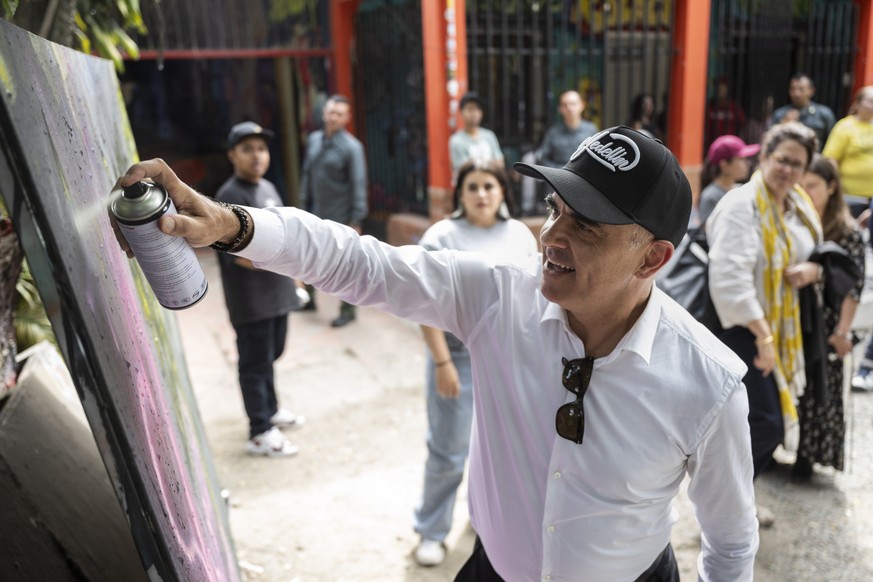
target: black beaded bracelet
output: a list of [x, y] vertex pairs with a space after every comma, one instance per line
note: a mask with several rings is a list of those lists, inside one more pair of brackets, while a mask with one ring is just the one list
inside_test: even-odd
[[229, 243], [224, 243], [217, 241], [209, 245], [212, 249], [221, 252], [234, 252], [239, 250], [249, 231], [249, 223], [247, 214], [244, 210], [237, 206], [220, 201], [216, 201], [217, 204], [229, 209], [235, 214], [238, 219], [240, 224], [240, 228], [236, 238]]

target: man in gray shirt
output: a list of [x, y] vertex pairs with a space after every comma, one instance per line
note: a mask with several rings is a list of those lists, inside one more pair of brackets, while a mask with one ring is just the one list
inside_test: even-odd
[[833, 111], [825, 105], [813, 101], [812, 99], [815, 94], [815, 86], [811, 78], [804, 73], [797, 73], [790, 79], [789, 92], [790, 103], [776, 109], [772, 116], [772, 124], [783, 123], [797, 121], [814, 130], [818, 139], [818, 151], [823, 148], [828, 136], [836, 121]]
[[[362, 222], [368, 213], [366, 182], [366, 164], [362, 144], [345, 129], [351, 119], [351, 105], [349, 99], [340, 95], [333, 95], [325, 103], [323, 114], [324, 129], [314, 132], [308, 137], [306, 154], [303, 165], [300, 191], [301, 207], [322, 218], [350, 226], [360, 234]], [[343, 301], [339, 317], [331, 322], [332, 327], [342, 327], [355, 320], [355, 307]], [[314, 290], [310, 288], [311, 301], [304, 309], [315, 310]]]
[[598, 129], [595, 124], [582, 118], [585, 107], [585, 103], [580, 94], [573, 90], [565, 92], [560, 96], [558, 110], [561, 117], [561, 121], [552, 126], [545, 135], [537, 154], [538, 162], [548, 167], [559, 168], [564, 166], [582, 142], [597, 133]]

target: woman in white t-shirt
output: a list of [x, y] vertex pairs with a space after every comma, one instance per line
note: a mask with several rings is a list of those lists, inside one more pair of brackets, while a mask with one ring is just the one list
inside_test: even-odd
[[[450, 529], [457, 489], [463, 478], [464, 466], [468, 452], [473, 410], [472, 375], [469, 352], [455, 336], [435, 328], [422, 326], [428, 349], [427, 380], [428, 450], [422, 499], [415, 511], [414, 528], [422, 539], [413, 556], [420, 565], [431, 566], [441, 563], [445, 557], [444, 540]], [[422, 236], [421, 245], [431, 250], [450, 249], [485, 253], [499, 263], [520, 261], [538, 251], [536, 240], [528, 227], [510, 216], [511, 198], [505, 173], [498, 163], [472, 160], [459, 167], [454, 194], [456, 211], [449, 217], [432, 225]]]

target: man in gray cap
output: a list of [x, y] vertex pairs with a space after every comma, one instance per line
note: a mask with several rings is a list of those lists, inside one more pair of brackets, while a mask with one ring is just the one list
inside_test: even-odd
[[[274, 383], [274, 363], [283, 353], [286, 340], [289, 312], [297, 308], [299, 303], [294, 280], [256, 267], [249, 260], [225, 253], [218, 254], [226, 307], [235, 332], [238, 355], [238, 376], [245, 410], [249, 420], [249, 439], [245, 450], [250, 454], [274, 458], [295, 455], [299, 448], [286, 438], [279, 429], [295, 429], [303, 425], [305, 419], [279, 406]], [[269, 141], [274, 137], [273, 132], [247, 120], [233, 126], [229, 132], [227, 156], [235, 172], [218, 190], [214, 198], [226, 204], [243, 205], [258, 208], [276, 207], [285, 205], [274, 185], [263, 177], [270, 165]]]
[[472, 358], [475, 406], [469, 468], [469, 506], [472, 525], [478, 535], [474, 553], [455, 579], [460, 581], [535, 580], [680, 580], [669, 540], [675, 516], [673, 501], [685, 476], [691, 476], [688, 491], [702, 529], [699, 574], [703, 580], [751, 580], [758, 542], [746, 393], [741, 381], [746, 368], [732, 352], [652, 283], [657, 272], [667, 263], [684, 234], [691, 208], [691, 189], [676, 159], [662, 144], [628, 128], [616, 126], [584, 141], [562, 169], [516, 164], [517, 171], [548, 181], [555, 192], [549, 196], [550, 213], [540, 235], [544, 252], [518, 264], [497, 264], [478, 254], [391, 246], [294, 209], [239, 209], [246, 219], [215, 205], [180, 182], [161, 160], [138, 163], [120, 180], [121, 187], [148, 176], [166, 185], [182, 216], [161, 218], [160, 229], [200, 247], [218, 241], [262, 268], [307, 279], [351, 302], [378, 307], [401, 317], [452, 332], [468, 346]]

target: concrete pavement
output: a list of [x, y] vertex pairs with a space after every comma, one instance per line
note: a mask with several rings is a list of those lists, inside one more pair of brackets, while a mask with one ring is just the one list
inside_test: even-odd
[[468, 556], [474, 540], [466, 522], [466, 493], [458, 497], [456, 527], [448, 540], [452, 550], [443, 567], [420, 571], [409, 555], [417, 540], [411, 526], [412, 511], [420, 491], [425, 454], [424, 379], [424, 346], [418, 326], [372, 309], [358, 309], [358, 321], [338, 330], [328, 326], [338, 313], [339, 302], [326, 294], [318, 294], [319, 312], [292, 313], [286, 353], [276, 366], [280, 403], [307, 416], [306, 427], [287, 435], [302, 448], [298, 456], [282, 460], [246, 456], [247, 423], [237, 382], [235, 336], [226, 316], [216, 257], [208, 250], [198, 254], [211, 286], [207, 295], [195, 308], [177, 312], [188, 368], [222, 486], [229, 489], [231, 526], [246, 579], [275, 581], [404, 580], [426, 582], [448, 580]]

